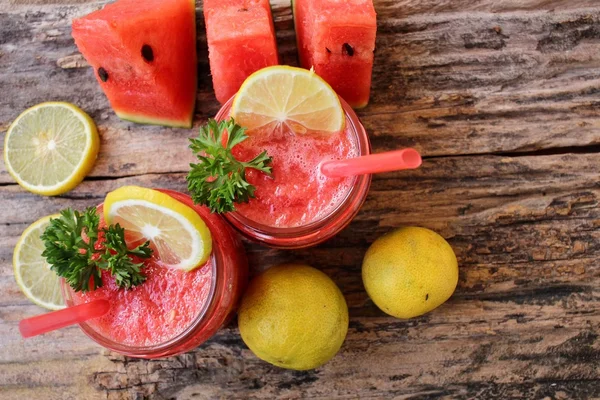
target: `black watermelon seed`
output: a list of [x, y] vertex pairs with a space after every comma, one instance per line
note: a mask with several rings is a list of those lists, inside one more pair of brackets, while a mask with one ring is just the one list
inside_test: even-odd
[[426, 294], [425, 299], [427, 301], [429, 297], [429, 294]]
[[250, 11], [246, 8], [242, 8], [237, 10], [239, 11], [237, 12], [245, 12]]
[[104, 69], [105, 68], [99, 67], [97, 73], [98, 71], [98, 76], [99, 76], [102, 82], [106, 82], [108, 80], [109, 76], [108, 72]]
[[146, 44], [145, 43], [142, 47], [141, 52], [143, 58], [148, 62], [152, 62], [154, 59], [153, 51], [152, 47]]
[[342, 47], [342, 53], [346, 55], [353, 56], [354, 54], [354, 50], [352, 46], [347, 43], [344, 43]]
[[330, 49], [326, 47], [326, 49], [327, 53], [331, 53], [331, 50]]

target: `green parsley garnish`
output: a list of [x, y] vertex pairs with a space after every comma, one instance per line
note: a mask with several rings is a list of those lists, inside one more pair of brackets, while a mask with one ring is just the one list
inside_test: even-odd
[[141, 284], [147, 279], [141, 272], [142, 263], [134, 263], [130, 257], [148, 258], [152, 255], [152, 250], [147, 242], [131, 250], [128, 249], [125, 240], [124, 229], [118, 224], [99, 229], [100, 218], [95, 207], [89, 207], [83, 213], [69, 208], [62, 211], [59, 218], [51, 219], [49, 225], [41, 236], [44, 243], [45, 249], [42, 254], [50, 265], [52, 270], [65, 279], [70, 286], [76, 291], [88, 291], [93, 290], [103, 285], [101, 274], [101, 270], [107, 270], [113, 275], [118, 286], [128, 288]]
[[[272, 173], [270, 165], [272, 159], [264, 151], [250, 161], [246, 162], [238, 161], [232, 153], [233, 147], [247, 139], [244, 128], [236, 124], [233, 118], [223, 121], [209, 119], [207, 124], [201, 127], [198, 137], [190, 139], [190, 148], [196, 155], [200, 162], [196, 164], [190, 164], [191, 170], [187, 175], [188, 189], [194, 202], [209, 207], [212, 212], [222, 213], [235, 211], [235, 203], [248, 202], [250, 198], [254, 197], [255, 187], [246, 181], [245, 168], [252, 168], [268, 174]], [[228, 136], [224, 145], [224, 135]]]

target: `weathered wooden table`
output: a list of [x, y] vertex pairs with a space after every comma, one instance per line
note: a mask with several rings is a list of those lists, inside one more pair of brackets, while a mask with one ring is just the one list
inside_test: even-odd
[[[117, 120], [70, 38], [70, 19], [100, 7], [103, 3], [80, 0], [7, 0], [0, 3], [0, 130], [3, 138], [9, 123], [27, 107], [46, 100], [64, 100], [78, 104], [96, 119], [102, 138], [101, 154], [91, 175], [74, 192], [47, 199], [24, 191], [0, 168], [0, 399], [71, 399], [338, 398], [600, 398], [600, 3], [596, 0], [377, 0], [379, 27], [371, 104], [359, 113], [377, 152], [412, 145], [425, 155], [423, 167], [417, 171], [376, 175], [366, 204], [354, 222], [337, 237], [316, 248], [288, 253], [246, 244], [254, 272], [281, 261], [302, 261], [320, 267], [340, 285], [351, 309], [350, 329], [343, 349], [330, 363], [315, 371], [295, 372], [278, 369], [256, 359], [241, 341], [234, 323], [192, 353], [163, 360], [142, 361], [106, 352], [74, 328], [23, 341], [16, 327], [19, 319], [43, 312], [20, 293], [11, 274], [12, 249], [25, 226], [38, 218], [69, 206], [80, 208], [99, 203], [107, 192], [126, 183], [185, 190], [184, 176], [192, 156], [185, 146], [195, 131], [135, 125]], [[451, 242], [460, 261], [460, 283], [452, 300], [430, 314], [407, 322], [387, 317], [370, 302], [361, 284], [360, 267], [365, 248], [378, 236], [399, 225], [421, 225], [437, 230]], [[196, 124], [218, 111], [210, 83], [202, 15], [198, 12], [199, 78]], [[289, 1], [279, 0], [273, 4], [283, 62], [295, 64], [295, 45]]]

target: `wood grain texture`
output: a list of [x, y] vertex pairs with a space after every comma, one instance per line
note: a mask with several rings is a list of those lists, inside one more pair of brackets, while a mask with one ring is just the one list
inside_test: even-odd
[[[408, 145], [419, 148], [427, 158], [418, 171], [382, 174], [375, 178], [367, 201], [357, 218], [340, 235], [313, 249], [283, 252], [245, 242], [254, 273], [280, 262], [303, 261], [322, 269], [341, 287], [350, 308], [350, 331], [341, 352], [326, 366], [310, 372], [284, 371], [257, 360], [242, 343], [234, 323], [203, 346], [185, 355], [154, 361], [135, 360], [104, 351], [74, 327], [23, 342], [17, 331], [18, 320], [42, 311], [28, 302], [15, 286], [11, 265], [12, 250], [23, 229], [34, 220], [68, 206], [81, 208], [99, 203], [109, 191], [127, 183], [185, 191], [184, 175], [191, 157], [185, 146], [193, 131], [130, 124], [116, 119], [70, 37], [70, 20], [105, 4], [78, 0], [14, 0], [0, 5], [0, 130], [4, 133], [11, 121], [27, 106], [51, 99], [69, 100], [85, 108], [96, 120], [102, 137], [101, 153], [91, 177], [67, 195], [44, 199], [21, 190], [0, 166], [0, 399], [104, 399], [391, 398], [430, 399], [475, 398], [575, 399], [600, 398], [600, 6], [596, 0], [376, 0], [378, 36], [371, 105], [359, 112], [376, 152]], [[372, 304], [361, 285], [360, 266], [365, 250], [379, 235], [401, 225], [420, 225], [436, 230], [449, 240], [460, 261], [460, 279], [456, 294], [442, 307], [420, 318], [404, 321], [387, 317]], [[217, 111], [209, 75], [201, 12], [198, 18], [199, 79], [196, 126]], [[286, 63], [295, 64], [295, 46], [289, 2], [272, 1], [281, 56]]]
[[[381, 150], [410, 145], [420, 150], [427, 156], [535, 151], [541, 149], [599, 145], [600, 118], [597, 109], [600, 104], [600, 17], [594, 9], [572, 9], [550, 12], [545, 9], [523, 12], [458, 12], [403, 16], [394, 2], [375, 2], [379, 20], [372, 98], [370, 106], [359, 113], [376, 149]], [[79, 105], [97, 121], [102, 139], [101, 153], [91, 176], [106, 177], [185, 171], [192, 158], [185, 148], [193, 131], [136, 125], [118, 120], [112, 111], [93, 77], [93, 72], [78, 56], [70, 32], [70, 20], [100, 7], [103, 3], [46, 6], [35, 12], [30, 6], [15, 7], [0, 15], [0, 56], [0, 90], [11, 94], [0, 99], [0, 129], [5, 130], [13, 119], [25, 108], [50, 99], [71, 101]], [[212, 92], [202, 16], [198, 13], [198, 33], [200, 90], [198, 94], [197, 124], [216, 113], [218, 106]], [[289, 6], [278, 2], [273, 5], [283, 62], [294, 64], [296, 60], [292, 18]], [[3, 166], [0, 170], [0, 183], [12, 182]], [[151, 151], [155, 158], [145, 157]]]

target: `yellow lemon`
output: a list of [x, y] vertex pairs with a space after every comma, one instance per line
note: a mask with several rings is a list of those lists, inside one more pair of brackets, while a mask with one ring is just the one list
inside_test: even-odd
[[458, 284], [458, 266], [456, 257], [452, 249], [443, 237], [429, 229], [417, 227], [404, 227], [391, 232], [379, 238], [370, 246], [363, 260], [362, 275], [364, 285], [369, 296], [382, 311], [397, 318], [410, 318], [422, 315], [438, 307], [450, 298]]
[[348, 309], [342, 293], [332, 280], [322, 272], [309, 266], [292, 264], [273, 267], [252, 280], [243, 298], [238, 316], [240, 333], [245, 343], [256, 356], [263, 360], [280, 367], [297, 370], [306, 370], [316, 368], [330, 360], [339, 350], [346, 336], [348, 325]]

